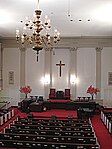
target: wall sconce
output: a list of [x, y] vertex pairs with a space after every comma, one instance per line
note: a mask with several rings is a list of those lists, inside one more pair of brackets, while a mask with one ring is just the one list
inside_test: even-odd
[[44, 78], [43, 76], [41, 79], [42, 84], [46, 85], [50, 84], [50, 75], [48, 74], [46, 74]]
[[74, 84], [78, 84], [79, 80], [78, 77], [77, 79], [75, 75], [71, 75], [70, 78], [70, 83], [76, 85]]

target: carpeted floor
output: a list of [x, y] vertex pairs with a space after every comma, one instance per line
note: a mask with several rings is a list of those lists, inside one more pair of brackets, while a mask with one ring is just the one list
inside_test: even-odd
[[[109, 133], [107, 129], [103, 123], [100, 118], [100, 115], [95, 115], [93, 116], [91, 121], [95, 132], [99, 143], [101, 148], [99, 149], [112, 149], [112, 137]], [[51, 109], [53, 110], [49, 110], [42, 112], [32, 112], [32, 114], [36, 117], [44, 117], [49, 118], [53, 115], [57, 116], [59, 119], [63, 119], [69, 117], [77, 118], [77, 111], [69, 110]], [[15, 111], [16, 115], [6, 123], [2, 126], [0, 127], [0, 131], [8, 126], [9, 124], [10, 123], [19, 116], [22, 118], [27, 117], [28, 114], [22, 112], [16, 108], [15, 107]]]
[[112, 137], [109, 133], [107, 129], [103, 123], [100, 118], [100, 115], [95, 115], [92, 119], [92, 124], [97, 137], [99, 143], [101, 148], [99, 149], [112, 149]]
[[51, 117], [53, 115], [54, 115], [59, 118], [63, 119], [64, 118], [70, 117], [77, 118], [77, 111], [69, 110], [53, 109], [51, 110], [50, 110], [43, 112], [32, 112], [33, 115], [39, 117], [37, 116]]

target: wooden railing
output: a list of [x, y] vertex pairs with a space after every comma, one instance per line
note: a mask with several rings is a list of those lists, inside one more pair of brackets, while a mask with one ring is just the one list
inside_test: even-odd
[[0, 106], [1, 104], [0, 109], [8, 109], [10, 102], [6, 101], [0, 101]]

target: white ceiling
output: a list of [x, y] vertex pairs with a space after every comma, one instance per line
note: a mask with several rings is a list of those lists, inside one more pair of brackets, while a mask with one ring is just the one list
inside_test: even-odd
[[[47, 14], [51, 20], [51, 23], [53, 28], [57, 28], [60, 32], [61, 36], [67, 37], [80, 36], [112, 36], [112, 0], [40, 0], [40, 6], [39, 6], [42, 11], [42, 19], [40, 20], [44, 20], [44, 16]], [[26, 15], [27, 16], [31, 19], [33, 15], [36, 8], [37, 2], [37, 0], [0, 0], [0, 36], [5, 37], [14, 37], [15, 35], [15, 30], [21, 27], [22, 26], [20, 22], [21, 20], [25, 20]], [[78, 21], [81, 20], [83, 21]]]

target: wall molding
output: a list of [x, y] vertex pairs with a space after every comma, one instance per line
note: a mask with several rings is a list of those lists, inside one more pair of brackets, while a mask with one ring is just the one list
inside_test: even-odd
[[[95, 47], [112, 47], [112, 36], [98, 36], [100, 37], [92, 36], [94, 37], [90, 36], [83, 36], [79, 37], [61, 37], [61, 39], [59, 43], [55, 46], [53, 47], [56, 48], [69, 48], [76, 47], [81, 48], [92, 47], [90, 48]], [[5, 48], [16, 48], [14, 47], [18, 48], [22, 46], [18, 44], [17, 45], [16, 38], [12, 37], [14, 38], [10, 37], [6, 37], [8, 38], [0, 38], [0, 42], [2, 43], [4, 49]], [[28, 44], [28, 48], [30, 48], [33, 46], [29, 45]]]

